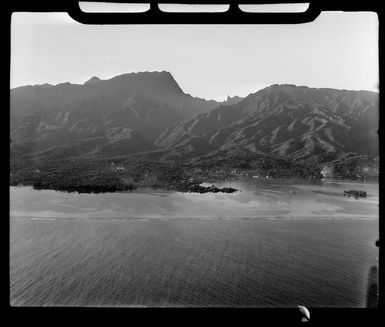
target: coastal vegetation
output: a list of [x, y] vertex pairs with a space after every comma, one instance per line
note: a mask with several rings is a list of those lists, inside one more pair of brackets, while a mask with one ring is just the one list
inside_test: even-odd
[[212, 188], [204, 189], [198, 185], [204, 182], [212, 183], [236, 179], [244, 176], [264, 178], [279, 178], [292, 177], [310, 179], [334, 178], [364, 180], [378, 180], [378, 160], [352, 155], [333, 161], [327, 165], [316, 162], [299, 163], [271, 157], [228, 156], [226, 161], [220, 155], [215, 158], [208, 158], [197, 161], [173, 162], [144, 160], [133, 157], [120, 157], [90, 160], [84, 159], [38, 160], [34, 156], [33, 160], [26, 158], [22, 160], [10, 160], [10, 186], [24, 185], [32, 186], [36, 189], [50, 189], [69, 192], [90, 193], [132, 191], [139, 188], [147, 188], [186, 192], [232, 192], [232, 190]]

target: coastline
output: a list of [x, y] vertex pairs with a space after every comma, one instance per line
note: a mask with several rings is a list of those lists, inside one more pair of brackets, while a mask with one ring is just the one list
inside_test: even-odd
[[[255, 178], [244, 176], [234, 176], [230, 178], [227, 175], [226, 178], [216, 178], [209, 181], [204, 181], [198, 178], [196, 181], [188, 182], [185, 179], [179, 182], [173, 181], [158, 183], [151, 185], [145, 181], [140, 181], [135, 184], [127, 183], [113, 183], [110, 185], [105, 183], [101, 184], [81, 184], [69, 185], [65, 183], [45, 183], [32, 181], [28, 182], [19, 181], [10, 183], [10, 187], [30, 187], [36, 190], [51, 190], [60, 192], [84, 194], [119, 193], [154, 193], [170, 194], [175, 192], [188, 193], [215, 193], [219, 192], [228, 193], [238, 192], [241, 190], [235, 189], [231, 191], [226, 191], [227, 187], [223, 187], [224, 191], [219, 187], [212, 191], [208, 190], [206, 191], [202, 188], [210, 188], [206, 186], [197, 187], [198, 185], [207, 184], [214, 186], [214, 184], [222, 184], [226, 182], [232, 182], [245, 179], [255, 180]], [[356, 185], [363, 183], [374, 184], [378, 184], [379, 180], [365, 180], [343, 179], [310, 179], [310, 181], [319, 182], [331, 185], [337, 183]], [[294, 176], [296, 177], [278, 177], [280, 178], [269, 177], [270, 180], [280, 179], [290, 179], [294, 178], [299, 180], [308, 181], [310, 178]], [[265, 177], [259, 177], [258, 180], [265, 180]]]
[[287, 185], [288, 181], [281, 180], [265, 182], [241, 181], [233, 183], [218, 183], [218, 187], [229, 186], [239, 188], [241, 192], [232, 194], [216, 193], [206, 194], [182, 192], [144, 187], [132, 191], [97, 194], [82, 194], [48, 190], [36, 190], [31, 187], [16, 186], [10, 187], [11, 207], [11, 216], [22, 218], [22, 216], [39, 219], [60, 217], [73, 220], [77, 218], [87, 218], [93, 220], [149, 220], [197, 219], [222, 220], [261, 220], [332, 219], [373, 219], [379, 215], [376, 206], [378, 202], [378, 195], [375, 191], [376, 187], [372, 186], [367, 189], [373, 196], [372, 200], [361, 199], [357, 201], [345, 198], [342, 193], [344, 186], [338, 185], [339, 192], [332, 186], [333, 193], [320, 193], [315, 191], [324, 189], [328, 185], [308, 183], [295, 188], [297, 194], [289, 193], [293, 189]]
[[173, 185], [150, 187], [152, 186], [136, 186], [131, 184], [127, 185], [123, 185], [118, 187], [106, 185], [80, 185], [76, 186], [60, 185], [45, 185], [35, 183], [31, 184], [18, 183], [16, 184], [10, 184], [10, 187], [30, 187], [35, 190], [50, 190], [60, 192], [84, 194], [118, 193], [136, 193], [140, 194], [144, 193], [149, 194], [156, 192], [163, 194], [170, 194], [175, 192], [188, 193], [230, 193], [239, 192], [240, 190], [230, 187], [224, 187], [222, 188], [216, 187], [211, 182], [212, 186], [202, 186], [197, 183], [182, 184], [177, 186]]

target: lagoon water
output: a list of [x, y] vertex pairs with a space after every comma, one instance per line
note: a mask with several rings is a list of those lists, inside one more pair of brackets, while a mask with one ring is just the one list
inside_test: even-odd
[[[10, 187], [10, 303], [19, 306], [225, 306], [279, 307], [302, 305], [313, 307], [365, 307], [367, 299], [369, 271], [378, 265], [378, 248], [374, 245], [378, 238], [379, 194], [377, 183], [353, 183], [337, 181], [322, 182], [287, 179], [246, 179], [216, 185], [236, 187], [242, 191], [231, 194], [203, 194], [151, 191], [131, 193], [81, 194], [34, 190], [28, 187]], [[365, 189], [369, 196], [363, 200], [343, 197], [343, 189]]]

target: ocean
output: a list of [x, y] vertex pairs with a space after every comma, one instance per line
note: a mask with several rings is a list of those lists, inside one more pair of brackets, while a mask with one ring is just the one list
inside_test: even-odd
[[[375, 245], [378, 235], [378, 183], [321, 182], [294, 180], [257, 179], [217, 184], [236, 187], [242, 191], [234, 194], [189, 194], [153, 191], [131, 193], [81, 194], [34, 190], [28, 187], [10, 187], [10, 303], [14, 306], [130, 306], [227, 307], [288, 307], [302, 305], [309, 307], [366, 307], [369, 292], [372, 299], [376, 294], [369, 284], [373, 282], [373, 272], [378, 266], [378, 249]], [[359, 200], [343, 197], [343, 189], [354, 188], [368, 190], [368, 198]]]

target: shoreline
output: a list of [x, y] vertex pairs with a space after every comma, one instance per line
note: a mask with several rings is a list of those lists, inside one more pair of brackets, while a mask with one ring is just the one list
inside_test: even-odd
[[63, 186], [49, 187], [42, 187], [31, 184], [24, 184], [20, 183], [15, 185], [10, 185], [10, 187], [29, 187], [34, 190], [49, 191], [63, 192], [64, 193], [84, 194], [127, 193], [147, 194], [154, 193], [162, 193], [160, 194], [153, 194], [155, 195], [170, 194], [179, 192], [180, 193], [231, 193], [240, 192], [240, 190], [234, 188], [228, 187], [218, 188], [220, 187], [208, 187], [200, 186], [196, 183], [190, 184], [186, 187], [156, 187], [140, 186], [136, 187], [128, 186], [125, 190], [125, 188], [104, 187], [88, 185], [83, 185], [80, 187], [75, 187], [71, 186], [69, 187]]
[[[198, 187], [201, 183], [214, 185], [246, 179], [251, 181], [256, 179], [254, 178], [239, 176], [234, 176], [234, 178], [218, 179], [214, 181], [206, 182], [188, 182], [190, 183], [181, 182], [177, 184], [150, 186], [136, 185], [132, 184], [108, 185], [97, 185], [87, 184], [74, 186], [70, 185], [46, 185], [42, 183], [10, 183], [9, 187], [30, 187], [35, 190], [47, 190], [67, 193], [88, 194], [119, 193], [154, 193], [171, 194], [176, 192], [185, 193], [198, 193], [202, 194], [207, 193], [232, 193], [241, 192], [241, 190], [225, 187], [215, 187], [218, 189], [213, 191], [207, 190], [203, 190], [211, 187]], [[330, 183], [361, 184], [361, 183], [378, 184], [379, 181], [370, 180], [366, 181], [347, 179], [310, 179], [303, 177], [281, 177], [277, 178], [269, 178], [268, 180], [294, 179], [300, 181], [308, 181], [321, 182], [326, 184]], [[266, 180], [262, 177], [257, 178], [257, 180]], [[226, 189], [233, 189], [230, 191], [226, 191]], [[192, 186], [196, 190], [191, 190]]]

